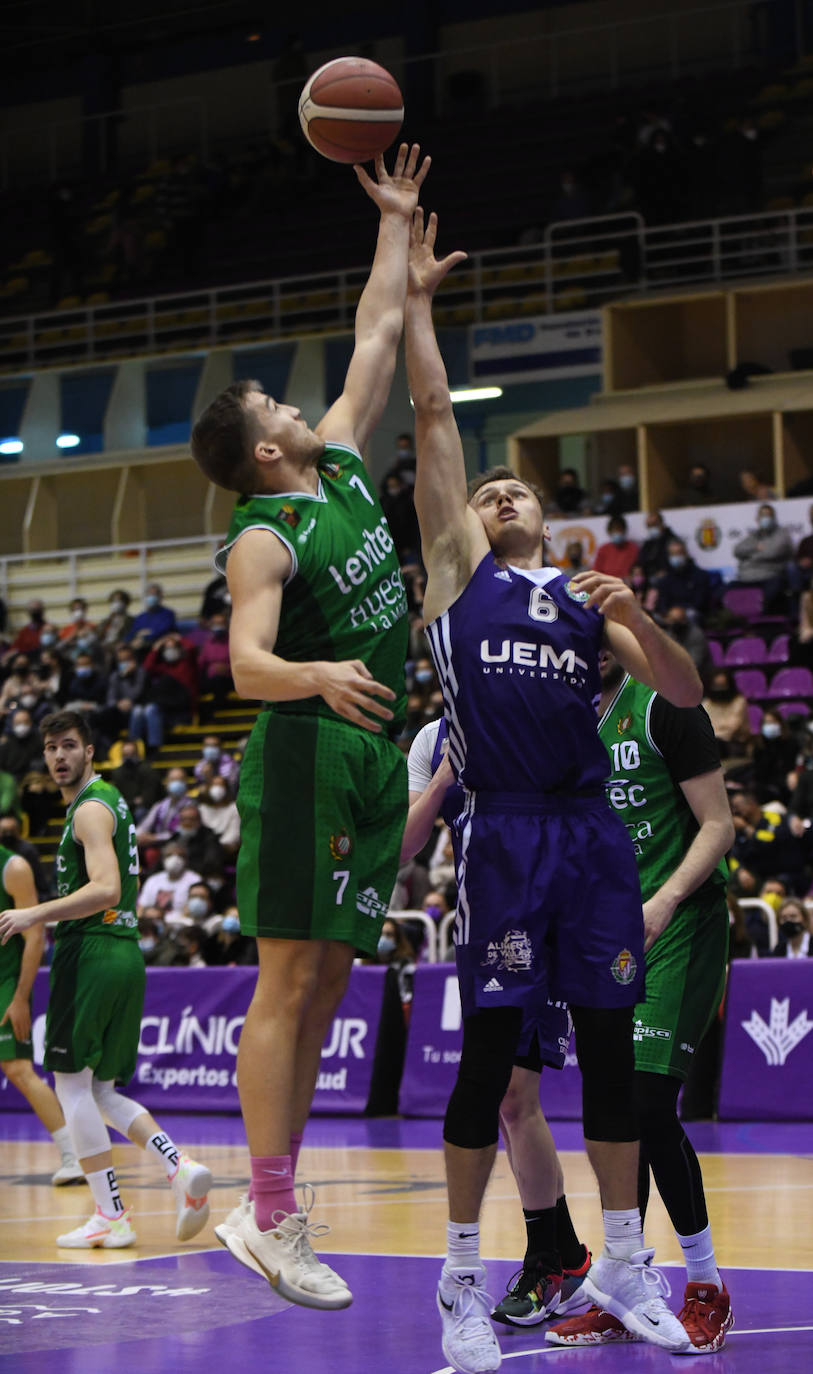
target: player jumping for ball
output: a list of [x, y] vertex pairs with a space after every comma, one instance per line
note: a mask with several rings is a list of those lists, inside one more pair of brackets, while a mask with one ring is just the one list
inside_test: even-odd
[[237, 383], [219, 396], [195, 425], [192, 455], [211, 481], [241, 494], [218, 563], [226, 571], [233, 607], [230, 635], [231, 665], [239, 694], [264, 701], [243, 759], [238, 798], [243, 836], [237, 864], [237, 893], [242, 932], [258, 937], [259, 976], [238, 1047], [238, 1086], [251, 1159], [251, 1190], [215, 1233], [238, 1260], [262, 1276], [286, 1299], [313, 1308], [342, 1308], [352, 1301], [346, 1282], [312, 1253], [308, 1200], [300, 1207], [293, 1191], [297, 1157], [315, 1086], [324, 1039], [347, 983], [356, 949], [374, 955], [396, 875], [406, 808], [405, 761], [394, 741], [405, 715], [404, 665], [408, 631], [406, 596], [391, 535], [360, 456], [387, 402], [403, 325], [410, 224], [429, 161], [403, 143], [391, 177], [379, 156], [374, 180], [357, 166], [358, 179], [381, 213], [372, 270], [356, 309], [355, 344], [342, 393], [312, 431], [297, 408], [268, 396], [257, 382]]

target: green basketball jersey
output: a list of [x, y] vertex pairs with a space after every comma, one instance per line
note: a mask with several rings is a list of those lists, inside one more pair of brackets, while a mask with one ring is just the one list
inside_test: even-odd
[[[611, 770], [606, 792], [611, 806], [621, 817], [633, 841], [644, 903], [654, 894], [681, 863], [699, 828], [696, 820], [679, 785], [673, 778], [651, 734], [650, 719], [657, 692], [627, 676], [599, 722], [599, 735], [610, 756]], [[722, 858], [715, 871], [689, 898], [725, 883], [727, 876], [726, 860]]]
[[[4, 945], [0, 945], [0, 981], [12, 978], [18, 978], [24, 949], [24, 940], [22, 934], [16, 934]], [[13, 909], [15, 904], [4, 883], [6, 864], [14, 856], [13, 852], [4, 846], [0, 845], [0, 910]]]
[[69, 806], [55, 862], [58, 897], [77, 891], [88, 882], [83, 845], [75, 838], [74, 825], [77, 809], [89, 800], [100, 802], [109, 809], [114, 818], [113, 843], [120, 873], [121, 891], [118, 906], [79, 919], [58, 922], [54, 939], [85, 932], [137, 939], [138, 933], [136, 912], [139, 868], [135, 826], [127, 804], [117, 788], [97, 775], [93, 775]]
[[[272, 529], [290, 552], [293, 567], [284, 589], [275, 652], [291, 662], [362, 660], [375, 679], [395, 692], [393, 727], [402, 725], [406, 706], [404, 671], [408, 634], [407, 601], [400, 568], [387, 522], [358, 453], [346, 446], [328, 445], [319, 464], [319, 483], [316, 495], [300, 492], [241, 496], [236, 503], [225, 545], [214, 559], [220, 572], [224, 572], [229, 551], [244, 532], [254, 528]], [[272, 709], [282, 713], [316, 713], [337, 717], [320, 696], [304, 700], [272, 704]]]

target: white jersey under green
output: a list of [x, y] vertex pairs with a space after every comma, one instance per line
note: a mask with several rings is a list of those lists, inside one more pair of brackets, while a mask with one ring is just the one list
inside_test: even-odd
[[[292, 492], [241, 496], [235, 506], [225, 545], [214, 558], [219, 571], [225, 572], [229, 552], [244, 533], [256, 528], [272, 530], [291, 554], [292, 568], [284, 588], [275, 652], [293, 662], [362, 660], [375, 680], [391, 688], [395, 695], [393, 727], [398, 730], [405, 716], [406, 700], [404, 672], [408, 635], [407, 600], [399, 563], [387, 522], [359, 454], [351, 448], [328, 444], [318, 466], [319, 476], [317, 493]], [[279, 713], [336, 715], [320, 696], [305, 700], [273, 704]]]

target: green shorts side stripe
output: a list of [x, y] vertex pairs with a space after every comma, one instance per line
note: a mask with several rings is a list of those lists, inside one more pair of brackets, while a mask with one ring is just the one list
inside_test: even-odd
[[670, 924], [646, 955], [645, 999], [635, 1006], [635, 1069], [679, 1077], [685, 1081], [696, 1049], [719, 1008], [724, 989], [729, 935], [729, 921], [724, 889], [719, 888], [701, 897], [692, 897], [679, 906]]

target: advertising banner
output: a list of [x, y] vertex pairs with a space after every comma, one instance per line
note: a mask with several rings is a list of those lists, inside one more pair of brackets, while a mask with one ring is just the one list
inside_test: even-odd
[[[137, 1101], [160, 1116], [161, 1111], [239, 1112], [235, 1070], [238, 1040], [256, 980], [256, 968], [148, 969], [137, 1066], [128, 1090]], [[355, 965], [352, 970], [349, 985], [325, 1043], [313, 1107], [316, 1113], [362, 1113], [368, 1100], [386, 970], [382, 967]], [[48, 972], [39, 970], [34, 988], [34, 1034], [35, 1062], [41, 1066], [48, 990]], [[30, 1110], [27, 1103], [0, 1073], [0, 1109]]]
[[[455, 1079], [462, 1041], [462, 1020], [456, 971], [453, 964], [418, 965], [416, 972], [406, 1056], [399, 1103], [401, 1114], [409, 1116], [443, 1117]], [[563, 1070], [545, 1069], [542, 1074], [540, 1096], [546, 1115], [552, 1119], [581, 1119], [581, 1077], [576, 1060], [573, 1042]]]
[[718, 1116], [722, 1120], [813, 1120], [813, 958], [794, 960], [783, 959], [733, 960], [728, 984]]
[[480, 383], [507, 381], [552, 380], [601, 374], [602, 367], [602, 316], [599, 310], [585, 310], [473, 325], [469, 331], [470, 377]]
[[[663, 508], [661, 512], [667, 526], [686, 543], [690, 555], [701, 568], [718, 571], [727, 578], [735, 576], [737, 565], [734, 548], [739, 541], [756, 528], [757, 501], [703, 507]], [[561, 563], [570, 541], [579, 540], [582, 544], [585, 563], [591, 564], [598, 546], [608, 540], [606, 516], [577, 516], [550, 519], [551, 539], [548, 545], [550, 563]], [[811, 531], [809, 514], [811, 498], [772, 501], [779, 525], [787, 529], [794, 546]], [[648, 537], [645, 512], [633, 512], [626, 516], [629, 538], [640, 544]]]

